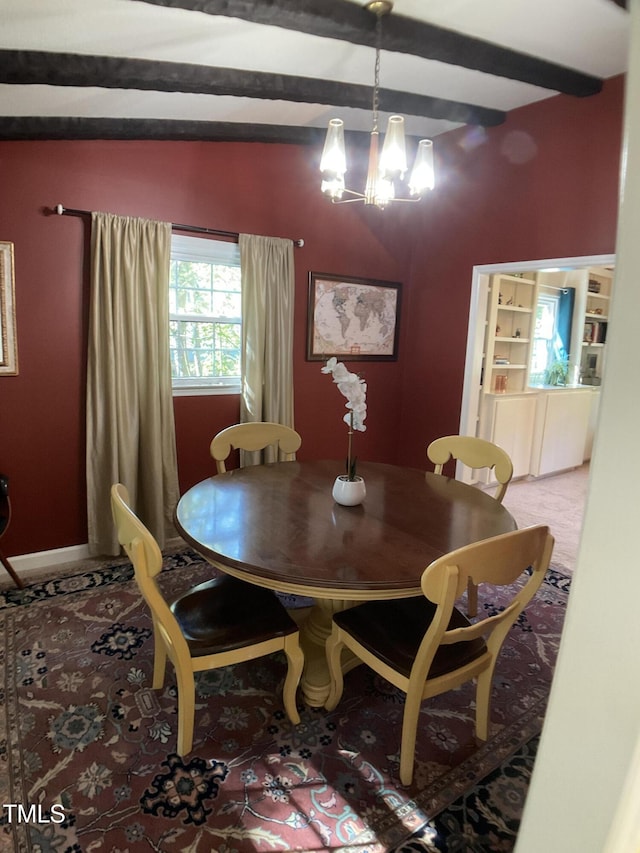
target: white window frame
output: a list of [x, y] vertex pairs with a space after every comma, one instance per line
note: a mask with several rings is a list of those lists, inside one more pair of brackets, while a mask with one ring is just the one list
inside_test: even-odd
[[[241, 266], [238, 243], [173, 234], [171, 244], [171, 260], [181, 260], [206, 263], [216, 263]], [[220, 377], [209, 380], [198, 377], [188, 377], [182, 378], [172, 376], [173, 396], [187, 396], [233, 394], [241, 394], [241, 377]], [[229, 322], [229, 318], [205, 317], [199, 315], [169, 314], [169, 321], [188, 320], [215, 322]], [[241, 326], [242, 318], [236, 320]]]

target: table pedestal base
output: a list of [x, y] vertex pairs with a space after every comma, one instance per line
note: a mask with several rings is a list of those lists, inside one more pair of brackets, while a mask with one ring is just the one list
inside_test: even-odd
[[[331, 599], [317, 599], [306, 618], [300, 625], [300, 639], [305, 658], [305, 663], [300, 686], [303, 699], [311, 707], [323, 707], [330, 693], [330, 678], [325, 649], [326, 641], [331, 632], [333, 614], [353, 606], [359, 602]], [[343, 654], [343, 671], [345, 672], [357, 665], [357, 658], [346, 651]]]

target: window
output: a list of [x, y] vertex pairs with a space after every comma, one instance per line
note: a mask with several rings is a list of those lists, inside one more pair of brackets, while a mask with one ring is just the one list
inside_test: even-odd
[[554, 362], [556, 357], [554, 345], [556, 341], [559, 298], [555, 295], [541, 292], [538, 297], [535, 319], [535, 327], [530, 370], [530, 384], [539, 385], [544, 384], [546, 370]]
[[174, 394], [196, 394], [239, 393], [241, 368], [241, 285], [239, 248], [237, 244], [207, 239], [173, 235], [172, 240], [169, 294], [170, 350]]
[[535, 318], [535, 327], [530, 372], [530, 384], [536, 385], [545, 384], [561, 384], [567, 381], [571, 369], [570, 358], [571, 336], [575, 297], [575, 288], [570, 286], [565, 288], [543, 287], [538, 296]]

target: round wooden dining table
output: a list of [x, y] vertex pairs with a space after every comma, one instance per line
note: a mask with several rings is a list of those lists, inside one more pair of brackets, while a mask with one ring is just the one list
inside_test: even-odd
[[336, 460], [274, 463], [231, 470], [199, 482], [181, 496], [175, 512], [176, 527], [184, 539], [212, 565], [245, 581], [279, 591], [314, 598], [312, 609], [297, 614], [306, 662], [300, 689], [308, 705], [321, 708], [329, 693], [329, 676], [324, 647], [334, 613], [363, 600], [407, 597], [421, 594], [420, 579], [425, 568], [437, 557], [470, 543], [515, 530], [517, 525], [506, 508], [484, 491], [443, 475], [380, 463], [359, 463], [358, 472], [366, 482], [366, 497], [361, 505], [348, 507], [337, 504], [332, 498], [332, 486], [343, 465]]

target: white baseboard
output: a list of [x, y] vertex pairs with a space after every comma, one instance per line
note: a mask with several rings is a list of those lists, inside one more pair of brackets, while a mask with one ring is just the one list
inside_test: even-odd
[[9, 561], [18, 574], [22, 577], [27, 574], [36, 572], [51, 566], [88, 559], [90, 556], [87, 544], [56, 549], [43, 551], [9, 557]]
[[[8, 557], [9, 561], [19, 576], [23, 577], [57, 565], [92, 559], [89, 550], [88, 544], [83, 544], [61, 548]], [[186, 543], [179, 537], [167, 539], [165, 549], [170, 550], [185, 547]], [[104, 556], [102, 560], [116, 560], [119, 558]], [[5, 572], [0, 565], [0, 579]]]

